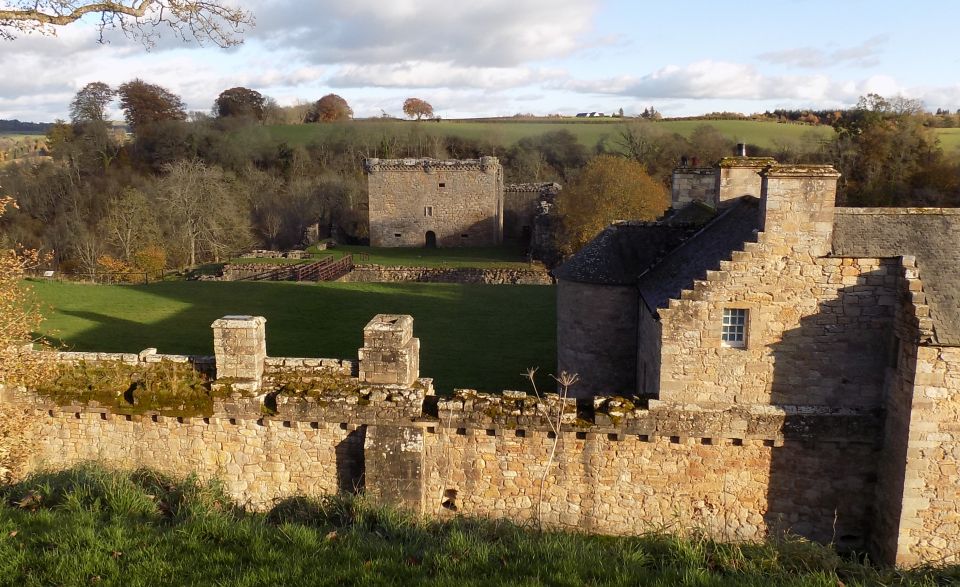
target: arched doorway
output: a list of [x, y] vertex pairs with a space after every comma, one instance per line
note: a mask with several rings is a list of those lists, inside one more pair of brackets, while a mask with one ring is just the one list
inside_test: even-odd
[[425, 248], [437, 248], [436, 234], [432, 231], [427, 231], [425, 235]]

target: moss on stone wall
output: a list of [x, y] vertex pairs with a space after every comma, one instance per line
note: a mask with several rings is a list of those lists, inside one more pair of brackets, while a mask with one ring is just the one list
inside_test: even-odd
[[190, 364], [165, 361], [151, 364], [103, 363], [80, 361], [75, 363], [61, 364], [34, 389], [39, 394], [49, 398], [59, 405], [96, 405], [109, 408], [117, 413], [128, 414], [159, 412], [175, 416], [196, 416], [213, 414], [213, 395], [206, 377], [194, 369]]

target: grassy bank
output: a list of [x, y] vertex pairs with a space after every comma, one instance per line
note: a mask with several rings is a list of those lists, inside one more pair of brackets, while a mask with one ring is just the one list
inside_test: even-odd
[[253, 283], [169, 282], [140, 286], [114, 286], [43, 282], [34, 282], [33, 287], [47, 310], [42, 334], [75, 350], [134, 352], [153, 346], [163, 353], [212, 354], [211, 322], [226, 314], [264, 315], [267, 319], [268, 352], [272, 356], [354, 358], [362, 342], [362, 328], [376, 313], [398, 313], [414, 315], [416, 336], [421, 339], [421, 374], [434, 378], [440, 390], [469, 387], [490, 391], [528, 388], [520, 375], [528, 366], [541, 366], [546, 373], [555, 371], [555, 291], [553, 287], [434, 284], [305, 284], [274, 282]]
[[927, 569], [905, 572], [881, 570], [841, 557], [828, 548], [795, 540], [740, 546], [661, 534], [618, 538], [538, 531], [509, 524], [460, 518], [445, 522], [426, 522], [394, 511], [374, 508], [357, 498], [287, 499], [267, 513], [250, 513], [235, 507], [216, 485], [172, 480], [146, 470], [124, 475], [89, 466], [65, 472], [37, 475], [17, 485], [0, 489], [0, 585], [443, 585], [447, 586], [516, 585], [774, 586], [779, 585], [846, 587], [874, 585], [926, 586], [951, 584], [960, 578], [957, 568]]

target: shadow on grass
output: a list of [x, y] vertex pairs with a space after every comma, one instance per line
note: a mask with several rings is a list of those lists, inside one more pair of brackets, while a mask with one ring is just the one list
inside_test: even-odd
[[529, 366], [539, 366], [544, 376], [553, 370], [555, 359], [555, 304], [553, 288], [540, 286], [499, 286], [436, 284], [338, 284], [171, 282], [140, 286], [98, 286], [51, 283], [34, 284], [42, 301], [55, 309], [40, 335], [57, 334], [56, 340], [72, 351], [136, 352], [153, 346], [163, 353], [212, 355], [211, 322], [229, 313], [266, 316], [268, 353], [273, 356], [325, 357], [355, 360], [362, 343], [362, 328], [377, 313], [411, 314], [415, 320], [415, 335], [421, 339], [421, 375], [434, 378], [439, 391], [463, 387], [491, 391], [528, 388], [522, 374]]

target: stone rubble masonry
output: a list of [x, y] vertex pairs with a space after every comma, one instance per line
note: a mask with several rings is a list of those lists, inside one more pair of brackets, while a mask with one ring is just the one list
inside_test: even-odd
[[212, 323], [214, 347], [218, 379], [238, 380], [230, 384], [235, 388], [239, 387], [252, 392], [258, 391], [262, 381], [267, 354], [265, 329], [266, 319], [262, 317], [246, 316], [226, 316]]
[[547, 270], [541, 266], [531, 265], [531, 269], [490, 269], [468, 268], [422, 267], [386, 266], [371, 264], [355, 265], [353, 271], [339, 280], [343, 282], [372, 282], [385, 283], [408, 282], [513, 285], [553, 285], [553, 279]]
[[401, 315], [377, 314], [364, 328], [364, 347], [359, 350], [360, 365], [359, 376], [360, 383], [408, 386], [412, 385], [419, 377], [419, 360], [420, 340], [413, 337], [413, 320], [411, 316]]
[[503, 235], [504, 195], [503, 171], [498, 159], [493, 156], [473, 160], [391, 159], [366, 159], [364, 167], [368, 178], [370, 243], [374, 247], [424, 247], [429, 231], [435, 235], [437, 245], [443, 247], [468, 246], [491, 246], [501, 244]]

